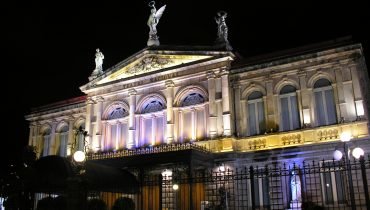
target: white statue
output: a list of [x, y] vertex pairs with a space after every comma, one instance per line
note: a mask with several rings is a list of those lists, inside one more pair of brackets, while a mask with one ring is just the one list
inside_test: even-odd
[[301, 202], [301, 181], [299, 176], [296, 171], [292, 171], [291, 184], [292, 198], [292, 202]]
[[232, 50], [232, 48], [229, 43], [228, 38], [228, 28], [225, 21], [227, 16], [227, 13], [224, 11], [220, 11], [217, 13], [217, 17], [215, 17], [215, 20], [218, 26], [217, 38], [216, 43], [221, 44], [225, 44], [227, 49], [230, 50]]
[[104, 57], [103, 53], [98, 49], [100, 48], [96, 49], [95, 58], [95, 64], [96, 66], [95, 71], [100, 72], [103, 70], [102, 66]]
[[147, 26], [148, 25], [150, 30], [149, 35], [149, 39], [147, 45], [150, 46], [155, 45], [159, 45], [158, 37], [157, 35], [157, 31], [156, 27], [166, 7], [166, 5], [162, 6], [157, 12], [157, 9], [155, 7], [155, 3], [156, 2], [152, 1], [149, 3], [149, 7], [151, 7], [151, 13], [147, 22]]

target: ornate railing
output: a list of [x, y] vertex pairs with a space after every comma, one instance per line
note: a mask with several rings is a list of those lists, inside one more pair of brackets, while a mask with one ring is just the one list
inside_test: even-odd
[[162, 153], [169, 152], [187, 150], [194, 150], [206, 153], [210, 153], [210, 150], [203, 146], [192, 143], [184, 143], [180, 144], [170, 144], [166, 145], [150, 146], [141, 148], [131, 149], [126, 149], [117, 151], [105, 152], [89, 154], [87, 157], [88, 160], [106, 159], [124, 157], [125, 157], [150, 154]]

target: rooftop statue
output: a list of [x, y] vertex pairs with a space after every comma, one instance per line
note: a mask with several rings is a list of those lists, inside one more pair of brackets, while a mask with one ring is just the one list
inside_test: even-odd
[[228, 38], [228, 28], [225, 21], [227, 14], [225, 11], [219, 11], [218, 13], [217, 11], [217, 16], [215, 18], [216, 24], [217, 22], [218, 28], [216, 44], [225, 45], [226, 45], [227, 50], [232, 50], [232, 48], [229, 43]]
[[148, 4], [150, 8], [151, 6], [151, 13], [147, 22], [147, 26], [148, 25], [150, 30], [149, 33], [149, 38], [147, 44], [149, 46], [158, 46], [159, 44], [159, 40], [157, 35], [157, 31], [156, 27], [166, 7], [166, 5], [162, 6], [158, 11], [155, 6], [155, 1], [152, 1]]
[[96, 66], [94, 70], [89, 78], [89, 80], [91, 80], [95, 78], [101, 74], [103, 73], [103, 66], [102, 68], [104, 56], [102, 52], [101, 52], [99, 48], [96, 49], [95, 58], [95, 66]]

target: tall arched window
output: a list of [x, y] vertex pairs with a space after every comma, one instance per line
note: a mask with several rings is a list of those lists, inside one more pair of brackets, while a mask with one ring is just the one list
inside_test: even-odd
[[315, 82], [313, 93], [314, 91], [316, 114], [317, 124], [318, 126], [334, 124], [337, 122], [336, 111], [336, 107], [335, 105], [333, 89], [330, 82], [326, 79], [320, 79]]
[[294, 130], [300, 128], [299, 110], [298, 107], [297, 99], [296, 88], [290, 85], [286, 85], [281, 89], [279, 98], [280, 100], [280, 130], [283, 131]]
[[51, 136], [50, 133], [50, 129], [49, 129], [45, 131], [44, 131], [42, 135], [43, 145], [42, 145], [43, 147], [42, 152], [42, 156], [46, 156], [49, 155], [49, 149]]
[[68, 126], [64, 126], [60, 131], [60, 135], [59, 137], [60, 141], [59, 148], [57, 151], [58, 152], [60, 156], [65, 157], [67, 156], [67, 152], [68, 136]]
[[191, 92], [190, 90], [180, 103], [181, 109], [180, 117], [181, 121], [181, 128], [180, 137], [181, 141], [198, 140], [202, 139], [206, 137], [206, 117], [204, 107], [200, 104], [204, 104], [205, 100], [205, 96], [204, 96], [198, 92]]
[[166, 109], [165, 102], [156, 97], [152, 97], [143, 103], [141, 110], [142, 115], [141, 120], [141, 145], [153, 145], [160, 144], [164, 142], [164, 137], [165, 121], [164, 116], [162, 111]]
[[260, 92], [256, 91], [251, 93], [248, 97], [248, 116], [249, 134], [250, 136], [254, 135], [263, 134], [265, 131], [265, 116], [264, 109], [263, 94]]
[[111, 120], [111, 122], [109, 122], [109, 126], [106, 127], [105, 136], [105, 149], [112, 149], [117, 150], [126, 147], [126, 143], [128, 138], [128, 129], [127, 122], [122, 120], [122, 119], [128, 115], [128, 110], [127, 110], [123, 107], [119, 105], [114, 105], [114, 106], [111, 111], [107, 116], [107, 120]]

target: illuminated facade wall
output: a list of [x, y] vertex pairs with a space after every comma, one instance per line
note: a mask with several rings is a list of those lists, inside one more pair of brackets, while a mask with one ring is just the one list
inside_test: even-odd
[[40, 155], [60, 154], [64, 156], [69, 154], [75, 137], [75, 130], [81, 125], [88, 133], [87, 137], [88, 147], [93, 151], [111, 151], [174, 143], [194, 142], [208, 148], [214, 152], [224, 152], [237, 151], [244, 152], [339, 141], [339, 134], [345, 131], [351, 133], [353, 138], [360, 140], [369, 138], [367, 100], [369, 87], [367, 71], [360, 45], [349, 45], [340, 47], [308, 53], [280, 59], [234, 65], [235, 54], [225, 51], [159, 51], [146, 49], [118, 64], [80, 88], [88, 96], [73, 103], [51, 107], [45, 110], [40, 109], [25, 117], [30, 121], [30, 133], [29, 144], [37, 147]]

